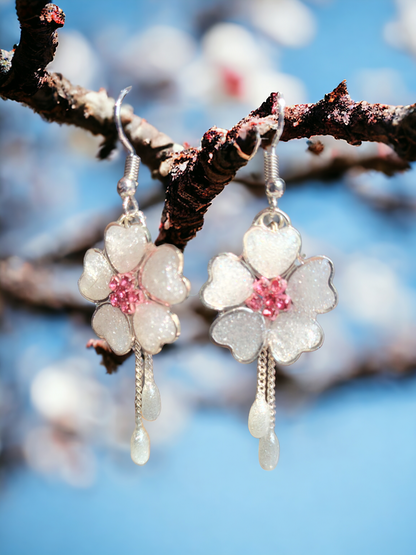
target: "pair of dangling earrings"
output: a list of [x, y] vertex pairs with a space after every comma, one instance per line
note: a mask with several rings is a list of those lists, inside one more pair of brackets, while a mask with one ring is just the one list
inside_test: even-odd
[[[210, 328], [211, 339], [217, 344], [229, 348], [237, 362], [248, 363], [258, 360], [256, 398], [250, 410], [248, 422], [250, 433], [259, 440], [259, 463], [264, 470], [273, 470], [278, 462], [280, 449], [275, 432], [275, 364], [288, 365], [296, 361], [303, 352], [317, 350], [323, 343], [323, 332], [316, 320], [317, 315], [330, 311], [337, 305], [337, 295], [332, 283], [334, 270], [332, 261], [323, 255], [307, 259], [301, 254], [301, 237], [286, 214], [277, 207], [277, 202], [284, 192], [286, 183], [279, 177], [276, 145], [283, 131], [284, 119], [284, 101], [280, 96], [278, 125], [272, 145], [264, 151], [266, 190], [269, 206], [258, 214], [244, 237], [243, 254], [239, 257], [231, 253], [221, 253], [211, 260], [208, 268], [209, 278], [200, 291], [201, 300], [206, 306], [220, 312]], [[123, 200], [123, 213], [119, 220], [108, 225], [104, 234], [105, 250], [89, 249], [85, 256], [83, 273], [79, 281], [80, 292], [88, 300], [98, 304], [91, 321], [96, 334], [107, 342], [116, 355], [125, 355], [133, 349], [135, 356], [135, 427], [131, 440], [131, 457], [136, 464], [143, 465], [149, 460], [150, 440], [142, 419], [153, 421], [159, 416], [161, 409], [160, 393], [154, 380], [152, 355], [157, 354], [164, 345], [174, 342], [180, 334], [179, 319], [169, 308], [184, 301], [190, 293], [190, 282], [182, 275], [184, 254], [176, 247], [167, 243], [156, 247], [152, 242], [142, 213], [135, 198], [140, 160], [125, 135], [121, 125], [120, 107], [130, 87], [123, 90], [115, 104], [114, 115], [120, 140], [128, 151], [124, 175], [118, 183], [117, 189]]]

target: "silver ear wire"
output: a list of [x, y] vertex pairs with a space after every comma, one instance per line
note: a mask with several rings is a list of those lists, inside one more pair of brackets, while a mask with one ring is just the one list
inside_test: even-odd
[[276, 153], [276, 147], [283, 132], [284, 124], [284, 115], [285, 101], [279, 92], [278, 105], [279, 110], [278, 119], [278, 123], [274, 137], [269, 147], [264, 150], [264, 168], [266, 189], [266, 193], [269, 203], [272, 208], [277, 208], [278, 204], [278, 199], [282, 196], [285, 191], [286, 185], [283, 179], [279, 178], [279, 165], [278, 156]]
[[125, 97], [131, 90], [133, 86], [129, 86], [122, 90], [118, 98], [115, 103], [114, 110], [114, 117], [119, 139], [122, 144], [131, 154], [135, 154], [135, 150], [131, 144], [128, 140], [124, 132], [121, 122], [121, 105]]
[[124, 175], [119, 181], [117, 185], [117, 191], [123, 200], [123, 207], [126, 214], [130, 214], [138, 211], [138, 204], [135, 198], [134, 198], [138, 184], [138, 176], [140, 164], [140, 158], [135, 152], [134, 148], [125, 135], [121, 122], [121, 105], [125, 97], [133, 87], [129, 86], [121, 91], [119, 96], [115, 103], [114, 110], [114, 119], [119, 139], [125, 148], [129, 153], [126, 158]]
[[284, 126], [284, 117], [285, 101], [283, 97], [279, 92], [278, 103], [279, 112], [278, 115], [278, 124], [277, 126], [275, 135], [272, 142], [270, 146], [270, 148], [275, 148], [280, 139], [283, 132]]

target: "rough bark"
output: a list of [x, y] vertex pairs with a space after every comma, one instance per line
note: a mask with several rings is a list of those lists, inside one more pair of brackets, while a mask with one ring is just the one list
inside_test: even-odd
[[[169, 242], [183, 249], [202, 227], [204, 216], [212, 201], [234, 177], [237, 171], [249, 161], [261, 144], [266, 147], [273, 134], [277, 121], [277, 93], [272, 93], [262, 105], [228, 131], [214, 127], [204, 134], [200, 148], [183, 148], [125, 106], [122, 112], [122, 120], [126, 133], [142, 160], [166, 186], [166, 197], [157, 244]], [[103, 88], [96, 92], [73, 85], [61, 74], [47, 72], [46, 67], [53, 58], [57, 45], [57, 29], [64, 24], [65, 15], [56, 5], [27, 0], [17, 0], [16, 8], [21, 26], [21, 42], [14, 52], [0, 51], [0, 96], [23, 103], [47, 120], [77, 126], [104, 138], [99, 155], [103, 159], [115, 148], [117, 137], [113, 119], [114, 101]], [[350, 98], [344, 81], [316, 104], [305, 104], [286, 107], [284, 132], [280, 140], [285, 141], [319, 135], [329, 135], [357, 146], [363, 141], [374, 141], [389, 144], [404, 161], [416, 161], [416, 105], [404, 106], [391, 106], [354, 101]]]

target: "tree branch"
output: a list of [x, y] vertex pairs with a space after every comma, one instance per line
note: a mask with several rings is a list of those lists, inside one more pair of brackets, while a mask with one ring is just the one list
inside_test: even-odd
[[83, 301], [75, 287], [74, 273], [68, 273], [63, 265], [56, 265], [44, 266], [32, 263], [16, 257], [13, 257], [0, 261], [0, 291], [6, 295], [9, 300], [14, 299], [30, 305], [56, 310], [71, 309], [91, 311], [91, 307]]
[[[277, 93], [272, 93], [266, 101], [229, 131], [213, 127], [203, 135], [201, 147], [185, 149], [124, 106], [122, 121], [128, 136], [142, 160], [153, 171], [153, 176], [162, 180], [166, 188], [166, 199], [157, 244], [169, 242], [183, 249], [203, 225], [203, 218], [212, 201], [234, 177], [236, 173], [255, 153], [260, 145], [268, 146], [277, 123]], [[57, 45], [57, 28], [64, 24], [65, 15], [56, 5], [27, 0], [17, 0], [16, 7], [21, 27], [21, 41], [15, 52], [0, 51], [0, 96], [23, 103], [49, 121], [73, 125], [104, 137], [99, 156], [104, 159], [116, 145], [117, 137], [113, 119], [114, 100], [102, 89], [96, 92], [73, 85], [60, 74], [48, 73], [45, 68], [52, 59]], [[315, 104], [295, 105], [285, 109], [285, 127], [281, 140], [285, 141], [319, 135], [331, 135], [357, 146], [363, 141], [376, 141], [391, 145], [399, 156], [408, 161], [416, 160], [416, 106], [390, 106], [353, 101], [348, 95], [345, 80], [331, 93]]]
[[[352, 170], [365, 171], [373, 170], [384, 174], [389, 177], [401, 172], [407, 171], [411, 168], [410, 164], [398, 156], [393, 151], [389, 154], [382, 154], [378, 155], [372, 154], [360, 157], [347, 155], [334, 155], [331, 159], [325, 160], [322, 165], [310, 167], [296, 167], [286, 170], [285, 179], [286, 184], [292, 187], [299, 186], [311, 181], [319, 181], [323, 184], [329, 184], [335, 180], [340, 178]], [[248, 176], [242, 177], [238, 176], [233, 180], [244, 185], [259, 196], [264, 195], [264, 178], [259, 171]]]
[[36, 93], [48, 77], [46, 66], [53, 60], [58, 43], [57, 29], [63, 26], [65, 21], [65, 15], [61, 9], [54, 4], [41, 2], [33, 2], [18, 0], [15, 5], [21, 27], [21, 41], [14, 51], [14, 55], [10, 55], [11, 64], [8, 69], [4, 68], [0, 75], [1, 93], [10, 98], [20, 94], [30, 96]]
[[116, 355], [110, 348], [108, 344], [105, 340], [99, 339], [90, 339], [85, 347], [90, 348], [94, 348], [98, 355], [102, 356], [102, 359], [100, 363], [102, 365], [106, 368], [106, 373], [111, 374], [117, 372], [119, 366], [123, 364], [123, 362], [131, 356], [134, 353], [131, 351], [125, 355], [121, 356]]

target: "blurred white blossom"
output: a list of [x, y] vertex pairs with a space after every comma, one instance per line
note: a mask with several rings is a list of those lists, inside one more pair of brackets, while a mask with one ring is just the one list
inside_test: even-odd
[[416, 4], [414, 0], [396, 0], [397, 14], [397, 19], [388, 22], [384, 28], [384, 38], [389, 45], [408, 51], [411, 55], [416, 56], [416, 35], [415, 31], [416, 25]]
[[188, 98], [210, 103], [222, 104], [232, 101], [246, 104], [253, 108], [257, 107], [274, 91], [279, 91], [283, 93], [288, 104], [301, 103], [306, 101], [306, 91], [303, 82], [295, 76], [278, 72], [272, 67], [270, 59], [255, 36], [247, 29], [242, 26], [232, 23], [218, 23], [209, 29], [202, 39], [202, 53], [200, 57], [187, 67], [183, 71], [179, 77], [182, 90]]
[[283, 46], [295, 48], [301, 48], [306, 46], [312, 42], [315, 37], [317, 29], [316, 21], [313, 13], [305, 4], [298, 0], [258, 0], [255, 2], [249, 2], [250, 10], [253, 23], [262, 31], [267, 35]]
[[62, 360], [41, 370], [35, 377], [31, 386], [31, 398], [34, 406], [42, 416], [50, 422], [81, 434], [96, 433], [96, 428], [102, 426], [111, 416], [111, 399], [107, 389], [98, 383], [92, 376], [88, 376], [87, 372], [90, 368], [89, 362], [82, 358], [71, 358], [73, 359]]
[[144, 32], [135, 35], [125, 43], [120, 58], [124, 71], [131, 75], [140, 82], [157, 83], [161, 81], [174, 79], [178, 71], [186, 65], [193, 59], [196, 49], [196, 43], [191, 35], [175, 27], [159, 25], [147, 28]]
[[104, 74], [100, 60], [96, 54], [93, 47], [90, 43], [87, 38], [77, 31], [70, 31], [62, 30], [59, 35], [59, 47], [56, 52], [55, 58], [48, 68], [49, 71], [60, 72], [75, 85], [80, 85], [86, 88], [93, 89], [97, 89], [105, 85]]

